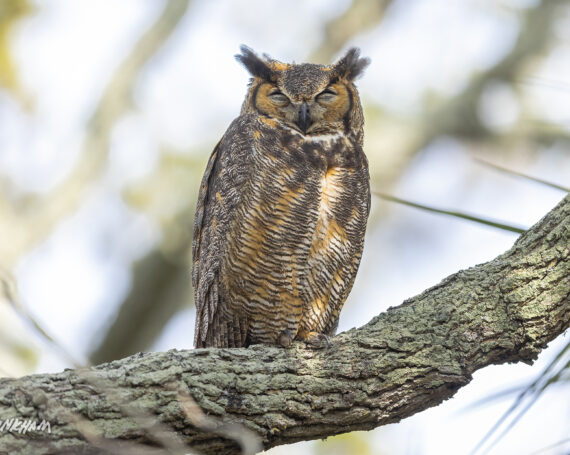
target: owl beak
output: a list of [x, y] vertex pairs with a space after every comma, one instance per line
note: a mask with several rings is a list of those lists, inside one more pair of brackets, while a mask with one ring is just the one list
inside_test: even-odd
[[312, 121], [310, 117], [308, 106], [306, 102], [303, 102], [300, 107], [298, 117], [297, 124], [301, 130], [305, 133], [312, 123]]

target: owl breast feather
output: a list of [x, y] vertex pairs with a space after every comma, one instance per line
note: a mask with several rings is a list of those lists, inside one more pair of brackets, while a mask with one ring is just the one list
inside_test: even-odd
[[366, 159], [359, 144], [342, 135], [318, 138], [311, 140], [273, 120], [246, 115], [236, 119], [220, 143], [210, 179], [204, 218], [215, 219], [215, 229], [206, 223], [211, 239], [210, 250], [216, 250], [208, 256], [215, 268], [214, 278], [219, 302], [210, 311], [208, 328], [216, 325], [227, 335], [215, 345], [229, 346], [260, 343], [276, 344], [284, 332], [294, 339], [305, 339], [314, 333], [333, 335], [336, 329], [339, 313], [352, 286], [360, 260], [370, 200], [368, 169]]
[[237, 231], [223, 269], [228, 271], [225, 286], [237, 310], [247, 315], [251, 342], [274, 343], [277, 335], [287, 329], [294, 338], [310, 332], [331, 333], [336, 327], [338, 315], [352, 285], [361, 254], [369, 200], [367, 163], [358, 145], [353, 146], [348, 138], [342, 135], [310, 140], [286, 127], [278, 128], [261, 121], [253, 136], [251, 179], [245, 185], [232, 232]]

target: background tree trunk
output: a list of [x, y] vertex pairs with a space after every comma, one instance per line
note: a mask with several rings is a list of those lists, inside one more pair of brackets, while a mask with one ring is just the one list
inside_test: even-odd
[[228, 422], [237, 423], [257, 434], [264, 448], [357, 430], [366, 430], [397, 421], [442, 402], [471, 380], [472, 372], [487, 365], [521, 361], [530, 363], [548, 343], [570, 326], [570, 196], [566, 197], [554, 210], [518, 239], [509, 251], [489, 262], [454, 274], [433, 287], [378, 316], [363, 327], [340, 334], [331, 341], [330, 349], [315, 351], [297, 343], [290, 349], [259, 345], [246, 349], [207, 349], [140, 354], [89, 369], [0, 380], [0, 418], [50, 422], [51, 432], [0, 431], [0, 451], [10, 453], [97, 453], [111, 449], [124, 451], [137, 444], [137, 452], [159, 446], [188, 446], [205, 453], [237, 453], [241, 450], [236, 440], [236, 427], [228, 427]]

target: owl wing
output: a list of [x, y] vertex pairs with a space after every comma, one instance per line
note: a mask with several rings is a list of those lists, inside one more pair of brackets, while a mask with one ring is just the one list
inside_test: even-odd
[[212, 220], [212, 208], [209, 203], [209, 196], [213, 185], [214, 175], [213, 170], [218, 160], [220, 141], [213, 150], [208, 162], [201, 182], [194, 221], [194, 227], [192, 247], [192, 280], [194, 288], [196, 310], [195, 341], [196, 347], [200, 347], [204, 342], [208, 327], [212, 324], [212, 317], [215, 312], [218, 296], [218, 285], [217, 276], [219, 269], [219, 257], [216, 253], [216, 243], [212, 241], [215, 237], [215, 227], [207, 224]]
[[256, 116], [244, 115], [234, 121], [212, 154], [202, 181], [195, 219], [193, 246], [193, 280], [197, 310], [195, 340], [196, 347], [238, 347], [250, 343], [276, 343], [281, 332], [288, 331], [293, 338], [297, 330], [303, 308], [302, 290], [312, 235], [317, 220], [319, 180], [310, 169], [306, 154], [301, 148], [285, 144], [280, 130], [274, 124], [258, 120]]
[[247, 330], [243, 315], [228, 312], [229, 297], [223, 285], [223, 261], [228, 247], [227, 240], [231, 236], [232, 222], [236, 214], [236, 207], [240, 204], [244, 185], [250, 180], [252, 171], [251, 132], [246, 118], [238, 117], [230, 126], [211, 154], [200, 187], [195, 216], [192, 253], [193, 268], [192, 273], [196, 308], [195, 347], [219, 346], [240, 346], [244, 344]]

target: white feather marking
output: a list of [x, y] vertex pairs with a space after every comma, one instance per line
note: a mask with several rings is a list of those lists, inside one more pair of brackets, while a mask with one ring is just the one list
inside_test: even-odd
[[336, 134], [331, 134], [313, 135], [305, 136], [305, 140], [309, 141], [318, 142], [330, 142], [330, 141], [338, 139], [345, 136], [341, 133], [334, 133]]

